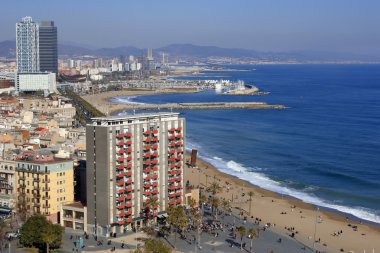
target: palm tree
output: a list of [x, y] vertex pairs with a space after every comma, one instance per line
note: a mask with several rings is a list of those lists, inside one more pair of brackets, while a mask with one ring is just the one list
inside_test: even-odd
[[154, 217], [154, 206], [155, 206], [159, 204], [158, 197], [154, 196], [151, 196], [151, 197], [147, 199], [147, 200], [144, 204], [144, 205], [149, 211], [150, 217]]
[[207, 188], [207, 191], [213, 193], [211, 194], [215, 195], [220, 192], [221, 192], [222, 188], [218, 183], [214, 182]]
[[191, 209], [195, 209], [196, 203], [195, 199], [190, 197], [188, 200], [188, 207], [189, 205]]
[[214, 196], [212, 197], [211, 198], [212, 214], [215, 218], [216, 221], [217, 219], [217, 208], [218, 208], [220, 203], [220, 199], [218, 197]]
[[224, 198], [223, 197], [222, 201], [221, 205], [222, 204], [224, 214], [223, 219], [223, 221], [226, 214], [226, 210], [230, 207], [230, 202]]
[[248, 193], [250, 205], [249, 208], [249, 216], [251, 216], [251, 211], [252, 197], [254, 196], [254, 192], [253, 191], [249, 191]]
[[253, 243], [253, 241], [255, 237], [259, 237], [259, 232], [258, 228], [257, 230], [253, 228], [250, 228], [248, 231], [248, 235], [250, 239], [250, 252], [252, 253]]
[[237, 228], [237, 230], [241, 238], [240, 248], [242, 251], [242, 243], [243, 237], [244, 237], [246, 233], [246, 229], [245, 226], [241, 226]]
[[[168, 223], [173, 226], [181, 228], [181, 230], [187, 226], [188, 222], [188, 220], [185, 213], [184, 208], [183, 206], [179, 206], [173, 207], [175, 206], [170, 206], [168, 209]], [[175, 232], [175, 236], [174, 249], [176, 246], [177, 232], [177, 228]]]

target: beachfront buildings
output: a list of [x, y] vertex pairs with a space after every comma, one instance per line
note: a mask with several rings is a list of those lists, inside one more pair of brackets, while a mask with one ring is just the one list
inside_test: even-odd
[[69, 159], [63, 159], [57, 158], [48, 150], [40, 149], [37, 151], [25, 151], [16, 157], [16, 165], [17, 179], [16, 183], [17, 191], [17, 210], [20, 215], [28, 216], [39, 213], [44, 215], [55, 224], [58, 220], [58, 213], [62, 204], [69, 203], [74, 201], [74, 186], [73, 161]]
[[119, 234], [136, 226], [140, 226], [147, 222], [151, 222], [163, 216], [168, 206], [173, 205], [180, 205], [184, 202], [183, 185], [183, 159], [185, 136], [185, 120], [179, 117], [179, 113], [157, 113], [153, 114], [139, 114], [120, 117], [107, 117], [93, 118], [92, 123], [87, 125], [86, 130], [87, 180], [87, 191], [88, 231], [97, 235], [109, 235], [113, 233]]

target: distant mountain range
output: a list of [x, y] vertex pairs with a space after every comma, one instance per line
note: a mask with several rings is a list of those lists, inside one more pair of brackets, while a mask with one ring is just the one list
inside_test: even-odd
[[[190, 44], [172, 44], [164, 47], [153, 49], [155, 56], [158, 57], [160, 52], [168, 53], [171, 59], [175, 58], [179, 59], [183, 58], [192, 59], [205, 59], [211, 57], [220, 57], [239, 58], [274, 61], [337, 61], [379, 61], [380, 57], [372, 55], [371, 56], [332, 52], [305, 51], [293, 52], [259, 52], [254, 50], [237, 48], [224, 48], [213, 46], [201, 46]], [[146, 55], [146, 49], [143, 49], [131, 46], [108, 48], [103, 48], [95, 49], [92, 47], [71, 42], [64, 42], [58, 45], [58, 52], [60, 56], [74, 57], [81, 56], [108, 57], [115, 57], [132, 55], [137, 56], [141, 56]], [[10, 40], [0, 42], [0, 57], [15, 58], [15, 41]]]

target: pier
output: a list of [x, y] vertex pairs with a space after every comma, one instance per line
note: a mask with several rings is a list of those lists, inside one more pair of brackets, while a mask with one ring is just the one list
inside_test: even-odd
[[281, 105], [270, 105], [266, 103], [262, 102], [210, 102], [208, 103], [177, 103], [155, 104], [127, 104], [122, 106], [122, 108], [118, 108], [118, 111], [127, 110], [187, 110], [211, 110], [216, 109], [214, 110], [227, 109], [284, 109], [288, 107]]

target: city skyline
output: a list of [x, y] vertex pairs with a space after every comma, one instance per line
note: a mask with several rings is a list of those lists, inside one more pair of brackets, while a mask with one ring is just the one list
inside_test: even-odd
[[[256, 1], [241, 1], [237, 2], [225, 1], [218, 2], [217, 8], [211, 3], [205, 3], [198, 1], [187, 3], [168, 1], [163, 3], [145, 2], [133, 3], [117, 2], [112, 5], [108, 3], [86, 1], [79, 3], [75, 2], [76, 9], [71, 3], [44, 2], [44, 12], [39, 7], [38, 0], [31, 3], [24, 1], [12, 2], [6, 1], [2, 4], [6, 11], [0, 18], [3, 28], [0, 37], [0, 41], [14, 39], [14, 24], [24, 16], [31, 16], [37, 20], [53, 20], [60, 28], [59, 41], [71, 41], [92, 46], [98, 48], [106, 47], [129, 46], [157, 48], [175, 43], [189, 43], [199, 45], [211, 45], [229, 48], [241, 48], [254, 49], [260, 51], [325, 51], [363, 54], [373, 54], [380, 55], [380, 32], [375, 28], [380, 19], [375, 11], [379, 9], [380, 4], [374, 1], [369, 1], [360, 4], [356, 1], [320, 1], [316, 3], [306, 3], [294, 0], [283, 3], [263, 3]], [[83, 13], [83, 9], [89, 10]]]

